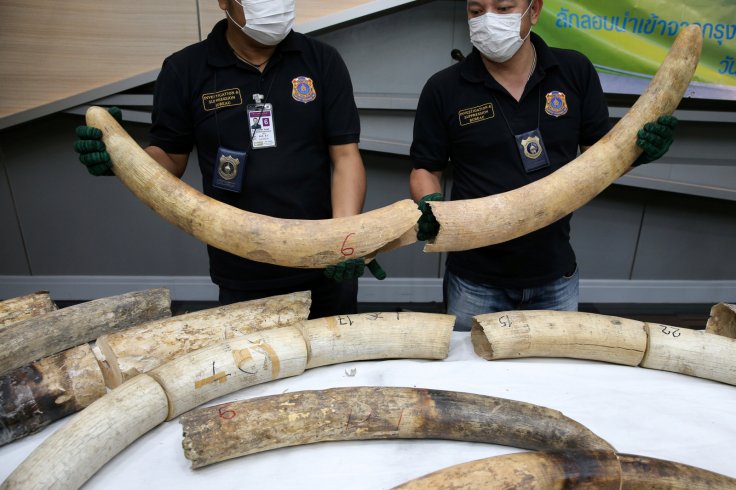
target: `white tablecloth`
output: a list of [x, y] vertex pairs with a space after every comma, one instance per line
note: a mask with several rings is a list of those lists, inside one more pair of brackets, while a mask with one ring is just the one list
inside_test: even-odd
[[[736, 387], [684, 375], [589, 361], [561, 359], [528, 359], [485, 361], [474, 354], [468, 333], [454, 333], [449, 357], [443, 361], [399, 360], [350, 363], [308, 370], [302, 375], [249, 388], [214, 401], [210, 404], [294, 391], [349, 386], [400, 386], [462, 391], [513, 399], [552, 408], [583, 424], [622, 452], [675, 461], [736, 477]], [[515, 448], [487, 444], [429, 440], [359, 441], [316, 444], [275, 450], [228, 461], [198, 470], [191, 470], [183, 454], [181, 426], [177, 419], [161, 425], [138, 440], [102, 468], [85, 486], [90, 489], [139, 488], [213, 489], [260, 488], [380, 489], [387, 488], [454, 464], [519, 451]], [[0, 448], [0, 481], [4, 479], [40, 443], [67, 421], [63, 420], [34, 435]]]

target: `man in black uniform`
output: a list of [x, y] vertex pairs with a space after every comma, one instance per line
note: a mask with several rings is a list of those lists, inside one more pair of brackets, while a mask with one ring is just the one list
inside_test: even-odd
[[[291, 30], [294, 22], [294, 0], [254, 1], [218, 0], [227, 17], [216, 25], [205, 41], [190, 46], [166, 58], [156, 84], [148, 154], [177, 177], [183, 176], [190, 151], [196, 146], [205, 195], [250, 212], [288, 219], [322, 219], [360, 214], [365, 196], [365, 171], [358, 147], [360, 126], [350, 78], [345, 64], [335, 49]], [[340, 281], [326, 277], [322, 270], [292, 269], [243, 259], [209, 246], [211, 280], [220, 287], [220, 302], [224, 304], [308, 289], [312, 291], [311, 318], [354, 312], [357, 307], [357, 277], [363, 272], [363, 259], [348, 261], [329, 269]], [[77, 130], [83, 140], [76, 145], [91, 173], [109, 171], [109, 157], [89, 127]]]
[[[550, 48], [530, 29], [538, 20], [544, 0], [468, 0], [467, 9], [473, 52], [463, 61], [432, 76], [423, 89], [416, 113], [411, 154], [414, 164], [410, 179], [411, 194], [424, 214], [420, 219], [418, 238], [423, 241], [436, 235], [439, 226], [431, 212], [431, 201], [442, 199], [440, 180], [448, 161], [452, 162], [453, 176], [452, 200], [472, 199], [509, 191], [545, 177], [569, 162], [608, 132], [611, 126], [606, 102], [595, 68], [584, 55], [575, 51]], [[506, 243], [448, 255], [444, 291], [448, 312], [457, 316], [456, 330], [469, 330], [472, 316], [484, 313], [520, 309], [576, 310], [578, 302], [578, 274], [575, 255], [569, 242], [570, 215], [544, 228]], [[637, 164], [660, 158], [669, 148], [676, 119], [667, 115], [641, 129], [638, 143], [645, 150]]]

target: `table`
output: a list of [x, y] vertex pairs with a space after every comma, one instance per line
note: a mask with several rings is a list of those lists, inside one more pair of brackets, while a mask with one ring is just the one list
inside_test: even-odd
[[[312, 369], [299, 376], [248, 388], [216, 400], [210, 404], [295, 391], [354, 386], [400, 386], [462, 391], [518, 400], [555, 409], [586, 426], [621, 452], [680, 462], [736, 478], [736, 463], [733, 456], [736, 443], [736, 387], [678, 374], [583, 360], [545, 358], [486, 361], [474, 354], [468, 333], [454, 332], [449, 357], [442, 361], [406, 360], [355, 362]], [[103, 467], [86, 485], [84, 489], [147, 488], [207, 489], [218, 490], [241, 488], [294, 489], [381, 489], [390, 487], [454, 464], [514, 452], [520, 449], [488, 444], [430, 440], [403, 440], [331, 442], [275, 450], [228, 461], [192, 471], [181, 447], [182, 435], [178, 419], [161, 425], [138, 440]], [[0, 448], [0, 480], [4, 480], [31, 451], [67, 421], [61, 420], [39, 433]]]

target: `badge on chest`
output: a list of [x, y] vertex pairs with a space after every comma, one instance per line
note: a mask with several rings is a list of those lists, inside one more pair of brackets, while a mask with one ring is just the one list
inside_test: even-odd
[[220, 147], [217, 154], [213, 176], [212, 185], [216, 188], [236, 193], [241, 192], [242, 188], [245, 165], [247, 158], [247, 153], [228, 149]]
[[515, 136], [518, 150], [526, 173], [530, 173], [548, 167], [550, 163], [539, 129], [516, 135]]

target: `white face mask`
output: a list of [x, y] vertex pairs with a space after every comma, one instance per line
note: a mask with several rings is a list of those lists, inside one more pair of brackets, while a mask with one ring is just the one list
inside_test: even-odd
[[495, 62], [502, 63], [514, 56], [529, 35], [522, 39], [520, 35], [522, 18], [530, 11], [533, 0], [523, 14], [517, 13], [502, 14], [488, 13], [468, 20], [471, 42], [484, 56]]
[[243, 9], [246, 22], [245, 26], [240, 26], [226, 10], [227, 16], [248, 36], [263, 45], [274, 46], [280, 43], [289, 33], [293, 28], [295, 17], [295, 0], [245, 0], [241, 1], [235, 0]]

